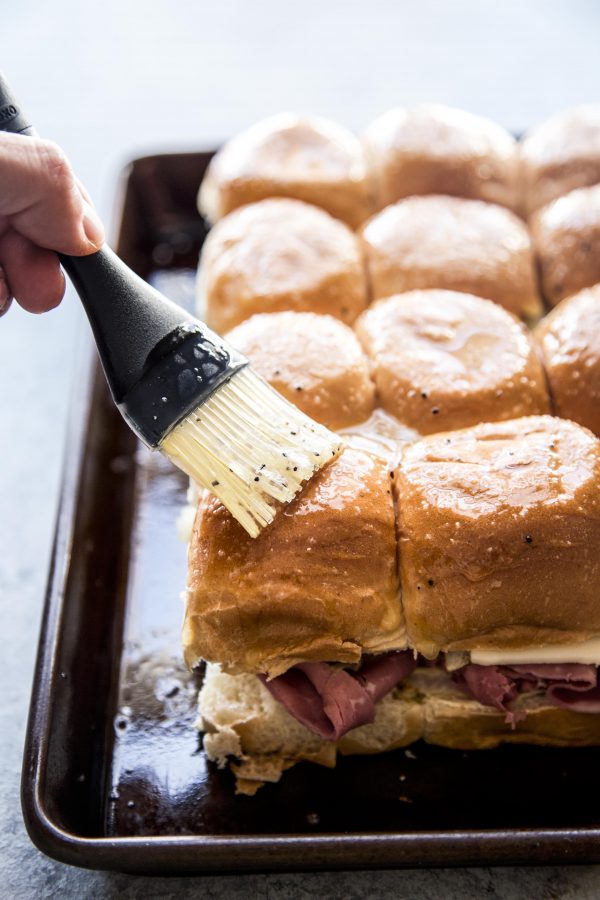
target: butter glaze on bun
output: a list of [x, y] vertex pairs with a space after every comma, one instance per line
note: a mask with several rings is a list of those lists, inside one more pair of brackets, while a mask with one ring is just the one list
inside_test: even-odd
[[251, 539], [215, 497], [205, 494], [201, 499], [189, 548], [187, 607], [183, 638], [186, 661], [192, 667], [202, 659], [218, 662], [229, 671], [263, 672], [272, 678], [300, 661], [358, 662], [363, 653], [405, 648], [405, 638], [396, 567], [395, 526], [389, 459], [348, 444], [340, 456], [316, 475], [297, 498], [255, 539]]
[[520, 144], [520, 177], [525, 213], [529, 215], [557, 198], [578, 188], [600, 183], [600, 105], [589, 104], [575, 107], [559, 113], [527, 132]]
[[317, 116], [304, 116], [288, 112], [270, 117], [247, 129], [225, 144], [212, 160], [201, 186], [198, 201], [200, 212], [213, 223], [239, 206], [270, 197], [292, 197], [321, 207], [355, 228], [371, 214], [373, 207], [365, 157], [361, 143], [353, 133], [338, 124]]
[[521, 220], [508, 210], [494, 204], [446, 196], [411, 197], [386, 208], [367, 222], [361, 231], [374, 299], [418, 288], [443, 288], [471, 293], [490, 299], [520, 316], [534, 318], [541, 314], [542, 307], [537, 287], [533, 251], [528, 231]]
[[588, 428], [600, 438], [600, 284], [562, 301], [554, 310], [541, 320], [533, 334], [541, 349], [544, 367], [550, 388], [554, 410], [557, 415], [574, 421]]
[[343, 428], [363, 421], [370, 416], [374, 408], [374, 385], [370, 378], [368, 361], [353, 331], [347, 326], [330, 316], [321, 316], [311, 313], [281, 312], [253, 316], [227, 334], [226, 339], [248, 358], [254, 370], [264, 378], [279, 392], [313, 419], [333, 429]]
[[488, 201], [512, 208], [517, 206], [517, 152], [515, 139], [504, 128], [488, 119], [443, 105], [426, 104], [410, 109], [394, 108], [383, 114], [366, 129], [363, 140], [373, 175], [378, 209], [407, 196], [426, 194], [445, 194]]
[[431, 658], [441, 651], [486, 648], [500, 649], [581, 642], [600, 633], [600, 604], [597, 597], [600, 580], [600, 442], [587, 430], [572, 422], [548, 416], [534, 416], [432, 436], [404, 448], [395, 479], [399, 512], [399, 552], [404, 611], [410, 645]]
[[351, 324], [367, 304], [367, 281], [361, 247], [356, 236], [346, 225], [320, 209], [300, 201], [276, 198], [248, 205], [231, 213], [215, 225], [204, 243], [200, 259], [197, 287], [199, 308], [208, 324], [221, 334], [255, 313], [290, 310], [326, 313]]
[[424, 290], [400, 294], [380, 300], [363, 313], [355, 325], [356, 333], [371, 361], [371, 368], [380, 405], [406, 425], [423, 434], [464, 427], [484, 421], [495, 421], [549, 411], [549, 401], [542, 368], [530, 337], [525, 328], [515, 317], [490, 301], [467, 294], [441, 290]]
[[531, 233], [538, 260], [542, 289], [545, 299], [553, 307], [563, 299], [585, 288], [600, 283], [600, 185], [592, 187], [575, 190], [536, 212], [530, 220]]

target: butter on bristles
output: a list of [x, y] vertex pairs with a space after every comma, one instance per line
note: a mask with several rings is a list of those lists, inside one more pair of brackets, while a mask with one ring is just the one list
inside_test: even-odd
[[261, 378], [246, 367], [217, 389], [212, 397], [168, 434], [160, 447], [191, 479], [217, 496], [252, 537], [256, 537], [264, 527], [272, 522], [280, 506], [289, 503], [308, 479], [327, 463], [339, 454], [343, 446], [341, 438], [315, 422], [280, 396]]

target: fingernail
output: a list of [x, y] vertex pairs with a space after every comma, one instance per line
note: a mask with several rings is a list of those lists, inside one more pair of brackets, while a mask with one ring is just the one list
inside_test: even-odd
[[95, 210], [86, 202], [84, 202], [84, 207], [83, 226], [85, 234], [88, 240], [95, 248], [99, 248], [103, 244], [105, 239], [104, 228]]

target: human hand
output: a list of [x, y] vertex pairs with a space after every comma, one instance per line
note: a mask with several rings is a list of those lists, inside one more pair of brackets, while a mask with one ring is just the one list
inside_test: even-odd
[[80, 256], [97, 251], [105, 241], [103, 227], [93, 208], [88, 194], [75, 177], [62, 150], [51, 142], [16, 134], [0, 133], [0, 315], [7, 311], [13, 296], [28, 311], [38, 313], [49, 310], [58, 305], [64, 293], [65, 283], [56, 253]]

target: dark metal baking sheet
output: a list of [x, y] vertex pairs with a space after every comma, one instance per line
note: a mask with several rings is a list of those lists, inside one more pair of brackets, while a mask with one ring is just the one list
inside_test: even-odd
[[[379, 756], [342, 759], [335, 771], [304, 763], [285, 773], [279, 785], [268, 785], [253, 798], [235, 795], [232, 776], [207, 761], [193, 726], [198, 679], [185, 671], [180, 654], [181, 591], [185, 580], [185, 548], [174, 527], [185, 498], [185, 479], [161, 459], [139, 447], [115, 411], [90, 349], [74, 399], [62, 492], [27, 735], [22, 790], [24, 816], [32, 839], [44, 853], [78, 866], [149, 873], [416, 866], [600, 862], [600, 751], [513, 747], [466, 753], [421, 745]], [[205, 228], [195, 209], [195, 193], [210, 154], [174, 154], [135, 160], [124, 181], [119, 252], [140, 274], [155, 281], [177, 301], [191, 303], [194, 269]]]

